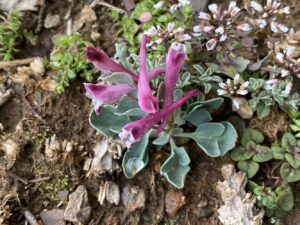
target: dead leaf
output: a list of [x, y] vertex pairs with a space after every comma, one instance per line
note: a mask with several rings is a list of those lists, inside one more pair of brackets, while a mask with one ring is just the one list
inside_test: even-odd
[[253, 116], [254, 112], [252, 108], [250, 106], [247, 99], [242, 97], [232, 97], [232, 110], [237, 112], [243, 119], [251, 119]]

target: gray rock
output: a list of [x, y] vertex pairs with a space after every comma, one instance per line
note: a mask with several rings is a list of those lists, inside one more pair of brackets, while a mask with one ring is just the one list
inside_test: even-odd
[[56, 27], [61, 23], [61, 19], [59, 15], [55, 14], [54, 15], [50, 14], [48, 14], [45, 19], [44, 26], [44, 27], [48, 29], [51, 28]]
[[206, 7], [208, 2], [208, 0], [191, 0], [192, 7], [194, 11], [206, 11]]
[[91, 212], [91, 208], [89, 204], [87, 191], [84, 185], [81, 185], [76, 188], [75, 192], [74, 192], [69, 195], [69, 201], [66, 209], [64, 213], [64, 216], [65, 220], [69, 221], [77, 225], [82, 225], [87, 224], [90, 218]]
[[59, 209], [52, 209], [54, 210], [50, 210], [41, 212], [40, 216], [44, 225], [65, 225], [66, 223], [64, 219], [64, 211]]
[[140, 187], [132, 187], [128, 185], [124, 187], [122, 193], [121, 198], [126, 208], [128, 213], [134, 212], [136, 209], [141, 208], [145, 206], [145, 194], [144, 190], [139, 188]]

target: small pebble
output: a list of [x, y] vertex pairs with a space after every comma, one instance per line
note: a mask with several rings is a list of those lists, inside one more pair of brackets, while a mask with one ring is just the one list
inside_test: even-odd
[[52, 15], [53, 14], [48, 14], [45, 19], [44, 26], [44, 27], [48, 29], [51, 28], [57, 27], [61, 22], [61, 20], [60, 16], [56, 14]]
[[182, 207], [185, 203], [185, 197], [182, 193], [182, 192], [175, 190], [170, 190], [172, 191], [168, 191], [165, 198], [166, 212], [171, 216], [175, 216], [177, 213]]

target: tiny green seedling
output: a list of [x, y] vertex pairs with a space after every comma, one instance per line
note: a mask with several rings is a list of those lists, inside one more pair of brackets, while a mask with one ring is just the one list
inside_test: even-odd
[[54, 71], [55, 74], [53, 78], [57, 83], [55, 90], [58, 94], [64, 93], [65, 88], [69, 86], [71, 81], [75, 80], [79, 76], [86, 81], [92, 81], [93, 77], [93, 68], [88, 62], [84, 54], [85, 47], [92, 44], [84, 40], [82, 34], [76, 33], [70, 36], [64, 35], [60, 36], [56, 36], [53, 38], [54, 48], [50, 56], [49, 62], [47, 62], [48, 68]]
[[14, 54], [19, 51], [18, 50], [18, 46], [24, 39], [30, 43], [31, 44], [35, 44], [36, 42], [36, 38], [31, 32], [27, 30], [22, 28], [21, 18], [18, 12], [14, 11], [12, 11], [8, 13], [7, 18], [1, 23], [0, 24], [0, 58], [5, 61], [8, 61], [14, 58]]

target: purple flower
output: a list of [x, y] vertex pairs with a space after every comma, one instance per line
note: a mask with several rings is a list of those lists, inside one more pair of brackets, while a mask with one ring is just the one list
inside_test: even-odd
[[104, 104], [108, 104], [117, 102], [118, 101], [123, 97], [127, 95], [133, 91], [134, 89], [128, 85], [126, 84], [108, 85], [96, 84], [88, 83], [84, 83], [84, 87], [85, 87], [87, 96], [92, 99], [95, 111], [97, 115], [100, 113], [101, 106]]
[[[168, 52], [166, 60], [166, 72], [164, 82], [164, 87], [163, 106], [164, 108], [173, 103], [173, 95], [174, 89], [176, 85], [177, 79], [178, 81], [180, 71], [185, 61], [186, 57], [186, 52], [185, 47], [183, 44], [173, 43], [171, 47]], [[158, 130], [158, 132], [159, 132], [165, 128], [168, 118], [168, 116], [162, 119], [164, 120]]]
[[168, 52], [166, 59], [166, 72], [164, 80], [164, 99], [163, 97], [164, 104], [164, 108], [172, 103], [173, 103], [173, 92], [176, 85], [176, 83], [179, 77], [179, 73], [184, 63], [186, 58], [185, 47], [183, 44], [173, 43], [171, 47]]
[[91, 46], [90, 46], [86, 48], [85, 54], [88, 60], [92, 62], [97, 69], [104, 73], [115, 72], [122, 72], [130, 74], [135, 81], [138, 81], [138, 76], [134, 73], [125, 67], [117, 63], [112, 59], [108, 56], [101, 50]]
[[134, 143], [138, 142], [147, 131], [152, 128], [159, 123], [162, 119], [163, 118], [167, 117], [175, 110], [187, 101], [189, 98], [197, 96], [200, 92], [196, 89], [194, 89], [186, 94], [185, 96], [173, 103], [162, 109], [139, 120], [131, 122], [127, 124], [123, 127], [122, 131], [119, 135], [119, 136], [129, 149]]
[[150, 38], [146, 35], [144, 35], [141, 42], [140, 53], [140, 74], [138, 82], [138, 89], [137, 87], [138, 93], [138, 103], [140, 107], [144, 112], [151, 113], [155, 113], [159, 108], [159, 103], [158, 99], [154, 96], [153, 96], [151, 88], [149, 84], [149, 79], [150, 77], [147, 72], [146, 67], [146, 61], [147, 51], [146, 44], [150, 42]]

